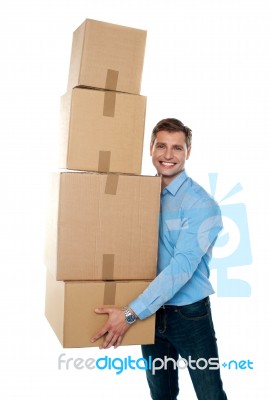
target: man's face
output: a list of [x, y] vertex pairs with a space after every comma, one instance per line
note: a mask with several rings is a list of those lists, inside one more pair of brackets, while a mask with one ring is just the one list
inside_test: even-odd
[[150, 153], [152, 157], [152, 161], [159, 175], [165, 180], [167, 184], [172, 180], [184, 169], [185, 165], [185, 161], [189, 158], [190, 152], [190, 148], [188, 149], [186, 144], [185, 135], [182, 131], [176, 132], [161, 131], [157, 133], [156, 138], [154, 142], [150, 147]]

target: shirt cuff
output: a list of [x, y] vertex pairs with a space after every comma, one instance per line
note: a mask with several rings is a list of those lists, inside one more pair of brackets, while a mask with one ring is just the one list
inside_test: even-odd
[[146, 308], [144, 304], [139, 297], [137, 298], [129, 304], [129, 306], [134, 312], [137, 315], [140, 320], [146, 319], [146, 318], [151, 316], [152, 312], [150, 310]]

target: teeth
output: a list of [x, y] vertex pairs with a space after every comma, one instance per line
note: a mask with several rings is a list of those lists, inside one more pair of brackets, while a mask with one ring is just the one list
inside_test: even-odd
[[165, 166], [173, 166], [174, 164], [175, 163], [163, 162], [161, 163]]

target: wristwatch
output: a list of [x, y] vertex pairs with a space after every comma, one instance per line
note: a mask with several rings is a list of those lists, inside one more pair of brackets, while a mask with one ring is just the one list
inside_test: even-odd
[[122, 309], [124, 312], [125, 320], [128, 324], [132, 324], [136, 322], [136, 317], [134, 315], [127, 306]]

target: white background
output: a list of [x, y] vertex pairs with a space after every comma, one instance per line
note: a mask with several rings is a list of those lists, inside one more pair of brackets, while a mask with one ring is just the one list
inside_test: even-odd
[[[72, 34], [86, 17], [147, 30], [148, 34], [141, 94], [148, 96], [143, 174], [154, 174], [148, 153], [148, 145], [151, 128], [161, 118], [175, 116], [192, 128], [194, 136], [192, 154], [187, 166], [187, 172], [209, 190], [208, 173], [218, 173], [217, 199], [221, 198], [239, 181], [243, 188], [242, 192], [229, 199], [228, 203], [244, 203], [247, 209], [253, 260], [252, 264], [232, 269], [231, 276], [248, 282], [252, 288], [251, 297], [211, 297], [221, 359], [250, 360], [254, 361], [254, 370], [221, 370], [229, 400], [266, 399], [268, 386], [267, 333], [269, 326], [269, 271], [268, 248], [269, 214], [267, 196], [269, 161], [270, 34], [269, 30], [270, 4], [268, 0], [170, 0], [164, 1], [130, 0], [2, 0], [0, 12], [0, 86], [1, 106], [0, 117], [1, 209], [1, 264], [0, 297], [1, 310], [0, 395], [5, 399], [143, 399], [149, 399], [144, 372], [124, 372], [118, 376], [113, 371], [59, 370], [57, 363], [59, 354], [65, 352], [67, 357], [100, 357], [106, 354], [112, 357], [140, 356], [140, 347], [130, 347], [101, 353], [98, 349], [62, 349], [44, 316], [45, 268], [43, 264], [44, 219], [47, 197], [47, 175], [56, 166], [59, 107], [59, 98], [66, 90]], [[195, 396], [186, 371], [181, 371], [180, 376], [182, 399], [194, 400]], [[215, 286], [215, 270], [212, 277]]]

